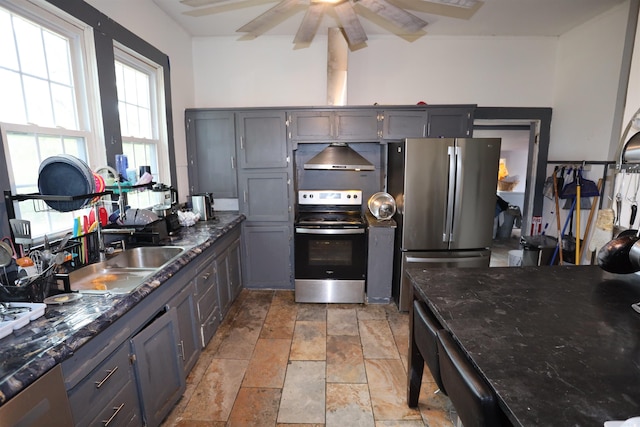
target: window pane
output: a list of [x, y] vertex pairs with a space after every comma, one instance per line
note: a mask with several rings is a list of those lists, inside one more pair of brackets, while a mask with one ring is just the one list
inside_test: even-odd
[[124, 101], [130, 104], [138, 104], [138, 97], [136, 81], [136, 71], [129, 67], [124, 67]]
[[72, 87], [53, 84], [51, 86], [53, 106], [55, 117], [55, 125], [67, 129], [78, 129], [75, 113], [75, 104], [73, 91]]
[[18, 62], [15, 47], [15, 42], [13, 36], [12, 26], [9, 13], [1, 9], [0, 10], [0, 67], [5, 67], [14, 70], [18, 70]]
[[55, 123], [53, 119], [53, 113], [51, 107], [49, 87], [48, 83], [43, 80], [26, 76], [23, 76], [23, 81], [25, 93], [25, 97], [27, 106], [27, 121], [41, 126], [50, 127], [54, 127]]
[[40, 27], [31, 23], [14, 15], [14, 29], [17, 41], [21, 68], [22, 72], [43, 78], [47, 78], [47, 69]]
[[0, 98], [0, 121], [11, 123], [26, 123], [26, 113], [24, 107], [22, 87], [19, 74], [11, 71], [0, 69]]
[[48, 76], [50, 80], [69, 86], [71, 85], [71, 75], [69, 59], [69, 48], [67, 40], [57, 35], [44, 30], [43, 35], [48, 66]]
[[38, 170], [40, 162], [38, 155], [37, 143], [35, 135], [31, 134], [14, 134], [12, 133], [7, 135], [8, 142], [10, 153], [11, 161], [13, 165], [17, 165], [20, 167], [13, 167], [14, 182], [17, 190], [24, 193], [27, 188], [33, 188], [37, 182], [38, 176]]

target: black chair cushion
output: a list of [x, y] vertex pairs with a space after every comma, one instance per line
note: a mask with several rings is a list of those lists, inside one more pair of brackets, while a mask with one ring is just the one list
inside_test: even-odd
[[502, 420], [501, 411], [498, 407], [496, 398], [493, 392], [476, 370], [454, 340], [449, 332], [441, 329], [438, 333], [438, 346], [440, 369], [443, 384], [451, 401], [454, 406], [459, 417], [465, 427], [484, 426], [489, 427], [502, 426]]
[[440, 367], [438, 355], [437, 331], [443, 328], [427, 307], [420, 301], [414, 300], [414, 339], [418, 348], [438, 387], [446, 395], [446, 391], [442, 383], [440, 371]]

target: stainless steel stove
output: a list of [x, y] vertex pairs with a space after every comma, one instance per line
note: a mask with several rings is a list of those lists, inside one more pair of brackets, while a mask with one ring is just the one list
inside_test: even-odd
[[295, 302], [324, 303], [364, 303], [366, 267], [366, 224], [362, 214], [362, 190], [299, 190], [298, 195], [297, 215], [295, 223]]

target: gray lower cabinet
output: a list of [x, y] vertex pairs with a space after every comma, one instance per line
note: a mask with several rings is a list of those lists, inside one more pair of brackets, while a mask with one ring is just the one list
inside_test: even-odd
[[179, 338], [177, 314], [176, 308], [163, 308], [146, 327], [136, 334], [130, 341], [134, 360], [133, 366], [135, 371], [137, 384], [143, 410], [143, 416], [147, 426], [158, 426], [178, 401], [185, 389], [185, 379], [182, 361], [178, 358], [179, 353], [178, 344]]
[[206, 251], [206, 259], [198, 264], [196, 282], [196, 292], [198, 319], [200, 326], [200, 342], [203, 349], [214, 335], [222, 319], [218, 298], [218, 292], [216, 278], [216, 267], [214, 257], [210, 251]]
[[185, 377], [191, 370], [199, 357], [201, 348], [199, 336], [199, 325], [196, 321], [198, 315], [195, 298], [195, 280], [191, 280], [168, 304], [169, 307], [175, 307], [177, 316], [179, 332], [179, 339], [178, 344]]
[[224, 252], [216, 258], [215, 262], [216, 268], [215, 272], [216, 276], [219, 304], [222, 317], [225, 316], [231, 304], [231, 296], [229, 286], [227, 259], [227, 254]]
[[227, 252], [227, 268], [229, 284], [229, 290], [232, 301], [234, 301], [238, 296], [243, 287], [242, 273], [241, 268], [241, 254], [240, 239], [238, 236], [230, 246]]
[[211, 193], [218, 198], [238, 198], [236, 172], [237, 160], [236, 156], [235, 115], [230, 111], [187, 110], [185, 117], [189, 186], [191, 194], [207, 192]]
[[293, 289], [292, 248], [292, 227], [288, 225], [254, 226], [243, 223], [243, 279], [247, 287], [273, 289]]
[[218, 256], [215, 261], [216, 267], [216, 275], [218, 294], [218, 299], [222, 316], [224, 318], [232, 303], [238, 295], [242, 288], [241, 268], [240, 259], [240, 240], [239, 235], [228, 248]]

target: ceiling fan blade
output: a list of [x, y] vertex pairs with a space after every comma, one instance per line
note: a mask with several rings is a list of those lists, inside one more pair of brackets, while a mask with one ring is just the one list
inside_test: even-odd
[[255, 34], [261, 34], [281, 22], [289, 16], [286, 14], [299, 5], [299, 0], [282, 0], [276, 5], [254, 19], [237, 30], [237, 32], [243, 32]]
[[483, 1], [478, 1], [471, 7], [460, 7], [436, 2], [436, 0], [432, 1], [416, 0], [388, 0], [389, 2], [401, 8], [436, 15], [467, 20], [471, 18], [484, 3]]
[[453, 6], [469, 8], [475, 6], [475, 4], [479, 1], [477, 0], [426, 0], [431, 2], [444, 4]]
[[308, 8], [306, 13], [294, 39], [294, 44], [310, 44], [315, 35], [324, 12], [325, 3], [312, 3]]
[[385, 0], [359, 0], [357, 3], [388, 20], [397, 26], [411, 33], [418, 31], [426, 26], [427, 22], [408, 12], [400, 8], [389, 3]]
[[220, 13], [231, 11], [240, 10], [244, 8], [252, 7], [260, 5], [267, 3], [272, 3], [277, 0], [244, 0], [244, 1], [221, 4], [200, 9], [183, 12], [183, 14], [188, 16], [197, 17]]
[[222, 2], [228, 0], [180, 0], [180, 4], [181, 3], [187, 6], [194, 7], [198, 7], [205, 6], [211, 4]]
[[334, 9], [339, 19], [348, 41], [351, 46], [355, 46], [364, 43], [367, 39], [366, 34], [350, 2], [346, 1], [336, 5], [335, 4]]

